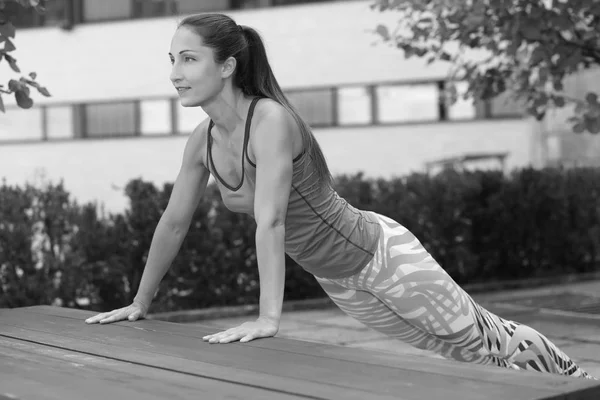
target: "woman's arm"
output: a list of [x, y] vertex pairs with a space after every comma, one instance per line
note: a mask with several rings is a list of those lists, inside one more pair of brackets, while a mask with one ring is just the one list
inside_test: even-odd
[[293, 121], [284, 108], [275, 108], [269, 112], [263, 123], [257, 126], [257, 132], [254, 136], [253, 148], [257, 166], [256, 179], [256, 189], [254, 203], [254, 212], [257, 225], [256, 234], [256, 249], [260, 280], [260, 291], [259, 314], [260, 318], [267, 318], [279, 324], [284, 293], [285, 267], [285, 253], [284, 249], [285, 235], [285, 221], [292, 180], [293, 164]]
[[148, 257], [135, 300], [143, 304], [149, 305], [152, 300], [160, 282], [166, 273], [179, 250], [184, 239], [187, 234], [194, 213], [200, 200], [204, 194], [210, 174], [201, 161], [202, 136], [206, 130], [200, 130], [194, 133], [195, 137], [190, 138], [186, 146], [181, 167], [173, 188], [167, 207], [160, 219], [150, 246]]
[[167, 208], [161, 217], [155, 231], [149, 251], [148, 258], [142, 276], [140, 284], [132, 305], [108, 312], [99, 314], [86, 320], [87, 323], [110, 323], [125, 319], [134, 320], [145, 315], [148, 309], [160, 282], [166, 273], [180, 248], [189, 228], [193, 214], [206, 188], [209, 176], [209, 172], [204, 166], [201, 159], [201, 151], [206, 124], [202, 123], [190, 136], [186, 145], [180, 170], [176, 179]]
[[270, 103], [263, 109], [264, 113], [256, 124], [255, 132], [251, 138], [252, 151], [256, 159], [256, 185], [254, 201], [254, 216], [257, 224], [256, 235], [256, 249], [260, 281], [259, 317], [256, 322], [248, 322], [237, 327], [216, 334], [205, 336], [204, 339], [212, 343], [226, 343], [238, 340], [245, 342], [262, 337], [274, 336], [278, 331], [284, 293], [285, 269], [285, 254], [284, 250], [285, 230], [285, 222], [293, 170], [293, 142], [296, 126], [292, 116], [282, 107], [274, 103]]

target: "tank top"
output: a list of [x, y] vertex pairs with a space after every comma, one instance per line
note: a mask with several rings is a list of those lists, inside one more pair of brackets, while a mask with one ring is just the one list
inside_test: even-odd
[[[358, 209], [352, 206], [328, 185], [324, 188], [318, 188], [316, 184], [316, 170], [309, 154], [304, 151], [293, 160], [293, 174], [285, 222], [285, 251], [288, 256], [304, 269], [315, 276], [332, 279], [350, 276], [360, 271], [373, 258], [381, 233], [381, 228], [375, 213]], [[207, 144], [207, 162], [209, 171], [214, 175], [226, 207], [235, 212], [243, 212], [253, 216], [256, 175], [256, 165], [250, 160], [247, 149], [250, 133], [251, 121], [256, 103], [261, 98], [254, 98], [251, 103], [246, 120], [241, 162], [242, 168], [241, 182], [235, 187], [222, 179], [215, 167], [212, 155], [212, 140], [211, 131], [214, 124], [211, 119], [208, 127]]]

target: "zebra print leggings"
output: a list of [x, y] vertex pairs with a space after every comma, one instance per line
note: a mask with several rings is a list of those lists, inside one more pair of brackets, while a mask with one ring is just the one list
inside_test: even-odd
[[360, 272], [350, 277], [335, 279], [316, 277], [317, 281], [341, 310], [370, 328], [399, 339], [420, 349], [429, 350], [449, 359], [485, 365], [493, 365], [507, 368], [533, 370], [581, 378], [596, 379], [584, 371], [544, 336], [528, 326], [500, 318], [477, 304], [438, 264], [409, 230], [387, 217], [377, 214], [383, 229], [378, 248], [372, 261]]

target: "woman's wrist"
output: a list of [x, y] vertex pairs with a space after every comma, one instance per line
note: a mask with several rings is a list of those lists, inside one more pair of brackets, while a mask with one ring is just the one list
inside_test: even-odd
[[141, 299], [136, 296], [133, 301], [134, 304], [138, 304], [143, 311], [146, 312], [148, 311], [150, 303], [150, 301], [141, 300]]

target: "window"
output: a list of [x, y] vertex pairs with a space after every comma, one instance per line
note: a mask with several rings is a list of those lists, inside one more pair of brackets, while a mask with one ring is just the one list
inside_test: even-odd
[[339, 125], [364, 125], [372, 123], [372, 102], [370, 89], [366, 87], [343, 87], [338, 89], [337, 109]]
[[263, 7], [267, 7], [271, 5], [269, 0], [231, 0], [230, 3], [232, 9], [249, 9]]
[[171, 102], [168, 100], [161, 99], [159, 100], [147, 100], [140, 103], [140, 125], [142, 135], [152, 135], [171, 134]]
[[62, 25], [65, 21], [68, 12], [67, 7], [69, 6], [67, 0], [57, 0], [53, 1], [46, 1], [46, 12], [41, 16], [44, 20], [44, 25], [49, 26], [53, 26]]
[[216, 11], [223, 11], [229, 9], [229, 0], [177, 0], [177, 14], [190, 14], [203, 12]]
[[11, 107], [6, 109], [6, 113], [0, 116], [0, 141], [21, 141], [32, 140], [36, 141], [42, 139], [42, 112], [40, 108], [35, 107], [28, 109], [23, 109], [16, 107]]
[[94, 21], [117, 20], [132, 18], [132, 1], [126, 0], [83, 0], [83, 21]]
[[311, 126], [331, 126], [335, 124], [333, 109], [334, 111], [334, 93], [332, 89], [318, 89], [314, 90], [292, 91], [285, 94], [290, 102], [298, 111], [301, 117]]
[[439, 92], [437, 83], [419, 84], [391, 85], [380, 86], [376, 88], [378, 111], [378, 122], [383, 123], [411, 122], [420, 121], [434, 121], [439, 120]]
[[276, 6], [283, 5], [290, 5], [294, 4], [311, 3], [330, 2], [333, 0], [272, 0], [272, 4]]
[[133, 102], [125, 103], [110, 103], [90, 104], [84, 105], [84, 122], [85, 120], [84, 136], [89, 137], [104, 137], [127, 136], [132, 136], [136, 134], [136, 104]]
[[177, 4], [176, 0], [133, 0], [133, 6], [132, 10], [133, 14], [136, 18], [153, 17], [172, 15], [176, 13]]
[[48, 140], [72, 138], [74, 137], [73, 126], [73, 108], [70, 106], [49, 106], [46, 110], [47, 136]]
[[456, 120], [475, 119], [477, 115], [473, 97], [466, 100], [462, 97], [468, 90], [468, 82], [455, 82], [454, 84], [456, 88], [457, 94], [457, 98], [455, 104], [450, 104], [450, 101], [447, 102], [447, 115], [449, 120]]

